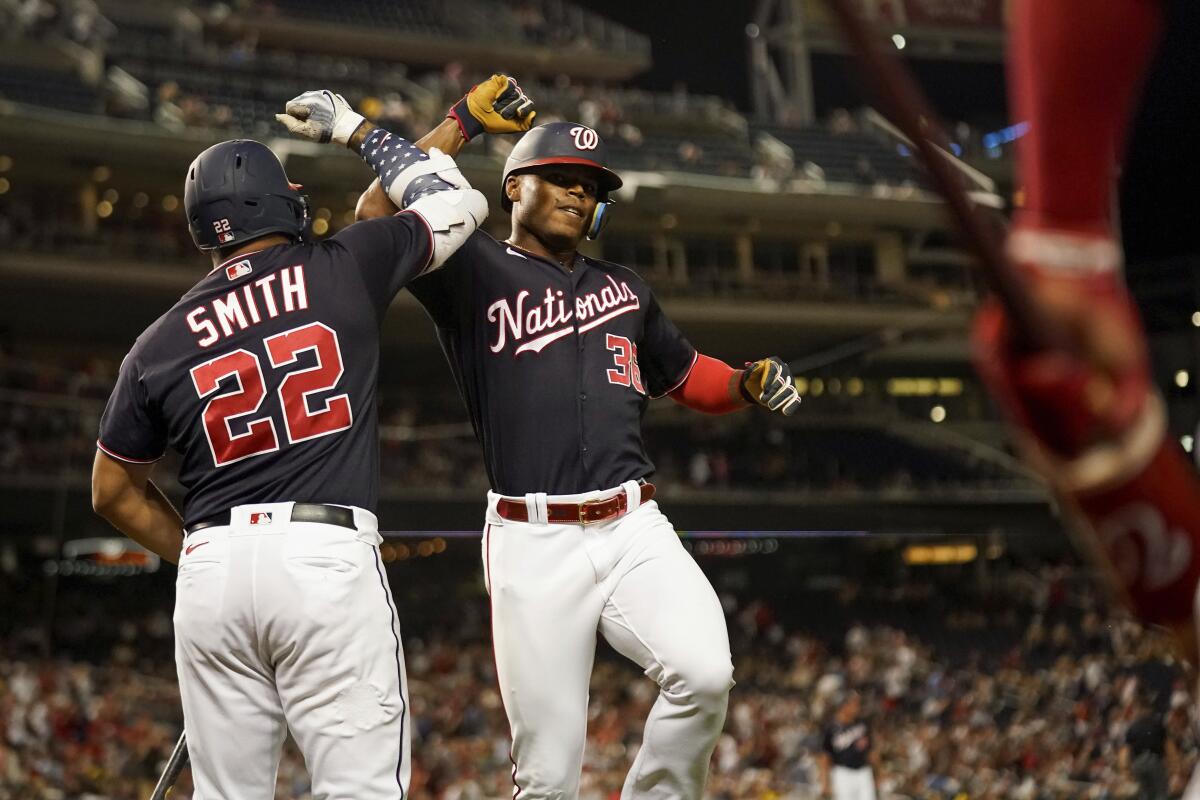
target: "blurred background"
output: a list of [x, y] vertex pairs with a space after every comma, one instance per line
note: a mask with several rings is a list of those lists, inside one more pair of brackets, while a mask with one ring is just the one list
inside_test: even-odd
[[[1129, 731], [1137, 722], [1167, 732], [1160, 767], [1176, 797], [1197, 758], [1190, 677], [1157, 634], [1129, 622], [1113, 607], [1072, 545], [1044, 488], [1019, 465], [969, 364], [966, 328], [979, 284], [908, 144], [859, 90], [850, 59], [818, 0], [757, 0], [718, 4], [528, 0], [270, 0], [227, 3], [119, 0], [0, 0], [0, 798], [145, 798], [182, 726], [172, 658], [173, 569], [127, 544], [91, 512], [88, 481], [99, 414], [132, 339], [210, 268], [191, 243], [181, 208], [183, 171], [202, 148], [235, 135], [269, 142], [310, 197], [316, 239], [347, 226], [370, 171], [351, 154], [288, 140], [272, 118], [287, 99], [307, 89], [331, 87], [390, 130], [417, 139], [472, 85], [497, 70], [514, 74], [539, 105], [539, 122], [570, 118], [600, 131], [625, 182], [608, 230], [587, 252], [638, 269], [697, 348], [735, 364], [770, 354], [803, 361], [796, 381], [806, 403], [794, 419], [750, 413], [708, 419], [667, 402], [652, 404], [644, 423], [661, 504], [721, 596], [729, 621], [738, 683], [712, 767], [709, 795], [723, 800], [816, 797], [821, 731], [843, 691], [859, 689], [875, 738], [880, 796], [912, 798], [1142, 798]], [[403, 293], [385, 323], [381, 385], [383, 527], [397, 531], [383, 547], [405, 634], [414, 724], [414, 796], [453, 800], [511, 797], [508, 731], [496, 690], [478, 548], [486, 480], [469, 423], [424, 313]], [[1191, 453], [1199, 420], [1200, 286], [1196, 268], [1197, 6], [1177, 1], [1122, 175], [1122, 212], [1131, 280], [1151, 332], [1156, 376], [1169, 403], [1174, 436]], [[860, 0], [943, 114], [962, 170], [978, 200], [1006, 211], [1021, 199], [1013, 180], [1013, 146], [1025, 129], [1007, 116], [1003, 70], [1004, 0]], [[634, 666], [602, 652], [594, 681], [583, 798], [616, 798], [654, 692]], [[472, 142], [458, 161], [475, 186], [497, 194], [510, 137]], [[305, 766], [290, 747], [280, 771], [278, 798], [307, 798]], [[509, 218], [494, 208], [487, 227], [504, 237]], [[169, 458], [156, 479], [176, 492]], [[175, 797], [191, 796], [186, 774]]]

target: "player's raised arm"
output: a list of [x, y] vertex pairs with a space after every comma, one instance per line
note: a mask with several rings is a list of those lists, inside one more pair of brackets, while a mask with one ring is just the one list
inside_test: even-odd
[[342, 96], [328, 90], [306, 92], [288, 102], [284, 113], [276, 118], [295, 135], [316, 142], [340, 144], [359, 154], [375, 172], [386, 195], [398, 209], [416, 212], [428, 225], [433, 235], [433, 249], [427, 269], [437, 269], [474, 232], [486, 217], [488, 209], [486, 198], [469, 184], [450, 155], [432, 146], [427, 154], [412, 143], [370, 123], [352, 109]]
[[[493, 74], [488, 80], [474, 86], [447, 113], [446, 119], [414, 144], [428, 153], [434, 147], [455, 157], [465, 144], [483, 134], [502, 134], [523, 132], [529, 130], [536, 116], [534, 101], [526, 95], [514, 78], [500, 74]], [[393, 214], [398, 210], [376, 179], [360, 197], [356, 209], [356, 218], [362, 220]]]

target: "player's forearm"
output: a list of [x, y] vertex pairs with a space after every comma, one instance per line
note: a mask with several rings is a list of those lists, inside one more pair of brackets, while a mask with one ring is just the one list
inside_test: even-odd
[[441, 123], [420, 139], [415, 142], [416, 146], [427, 153], [434, 147], [452, 157], [457, 156], [467, 141], [463, 136], [459, 126], [452, 118], [446, 118]]
[[95, 510], [116, 528], [134, 541], [172, 564], [177, 564], [182, 543], [183, 520], [165, 496], [152, 481], [141, 488], [130, 485], [114, 496], [95, 504]]
[[400, 210], [386, 195], [378, 179], [375, 179], [361, 195], [356, 205], [355, 214], [356, 220], [363, 220], [394, 215]]
[[[427, 153], [434, 147], [452, 157], [457, 156], [467, 141], [462, 135], [460, 128], [452, 119], [447, 118], [421, 138], [413, 143], [417, 147]], [[348, 141], [347, 148], [354, 152], [360, 152], [362, 145], [373, 130], [382, 127], [368, 120], [364, 120], [355, 131]]]
[[740, 388], [743, 371], [734, 369], [721, 361], [702, 354], [697, 354], [695, 362], [683, 383], [670, 393], [670, 397], [680, 404], [703, 413], [723, 414], [748, 407], [749, 403], [742, 395]]
[[[415, 146], [427, 153], [434, 147], [452, 157], [457, 156], [466, 142], [457, 123], [453, 119], [447, 118], [423, 137], [415, 142]], [[392, 215], [401, 210], [388, 198], [377, 177], [368, 187], [360, 197], [356, 206], [356, 220], [363, 220]], [[363, 142], [374, 129], [370, 122], [363, 124], [350, 140], [350, 148], [358, 153]]]

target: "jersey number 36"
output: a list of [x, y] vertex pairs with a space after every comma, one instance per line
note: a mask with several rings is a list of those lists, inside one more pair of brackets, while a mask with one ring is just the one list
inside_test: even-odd
[[[220, 467], [255, 456], [277, 451], [280, 446], [273, 418], [250, 419], [243, 433], [233, 434], [230, 421], [259, 412], [268, 394], [259, 357], [246, 349], [237, 349], [200, 364], [190, 371], [193, 384], [201, 400], [211, 396], [203, 410], [204, 429], [216, 467]], [[313, 351], [316, 363], [313, 367], [289, 371], [279, 384], [277, 391], [288, 442], [292, 444], [346, 430], [353, 424], [349, 396], [341, 394], [326, 398], [321, 409], [310, 410], [307, 396], [335, 388], [343, 373], [343, 364], [336, 332], [321, 323], [314, 322], [264, 339], [263, 343], [272, 368], [278, 369], [294, 364], [302, 351]], [[237, 384], [232, 390], [216, 395], [220, 381], [233, 376]]]

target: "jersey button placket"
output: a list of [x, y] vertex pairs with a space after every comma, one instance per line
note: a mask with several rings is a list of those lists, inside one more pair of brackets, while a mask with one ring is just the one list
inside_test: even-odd
[[[586, 461], [586, 455], [589, 451], [587, 436], [586, 403], [587, 399], [586, 384], [586, 357], [584, 353], [585, 343], [585, 333], [580, 333], [578, 329], [578, 321], [576, 318], [575, 337], [577, 345], [576, 370], [577, 403], [579, 426], [579, 441], [582, 467], [585, 475], [591, 472]], [[577, 277], [572, 274], [571, 287], [571, 300], [573, 309], [577, 308], [576, 298], [578, 281], [573, 278]]]

